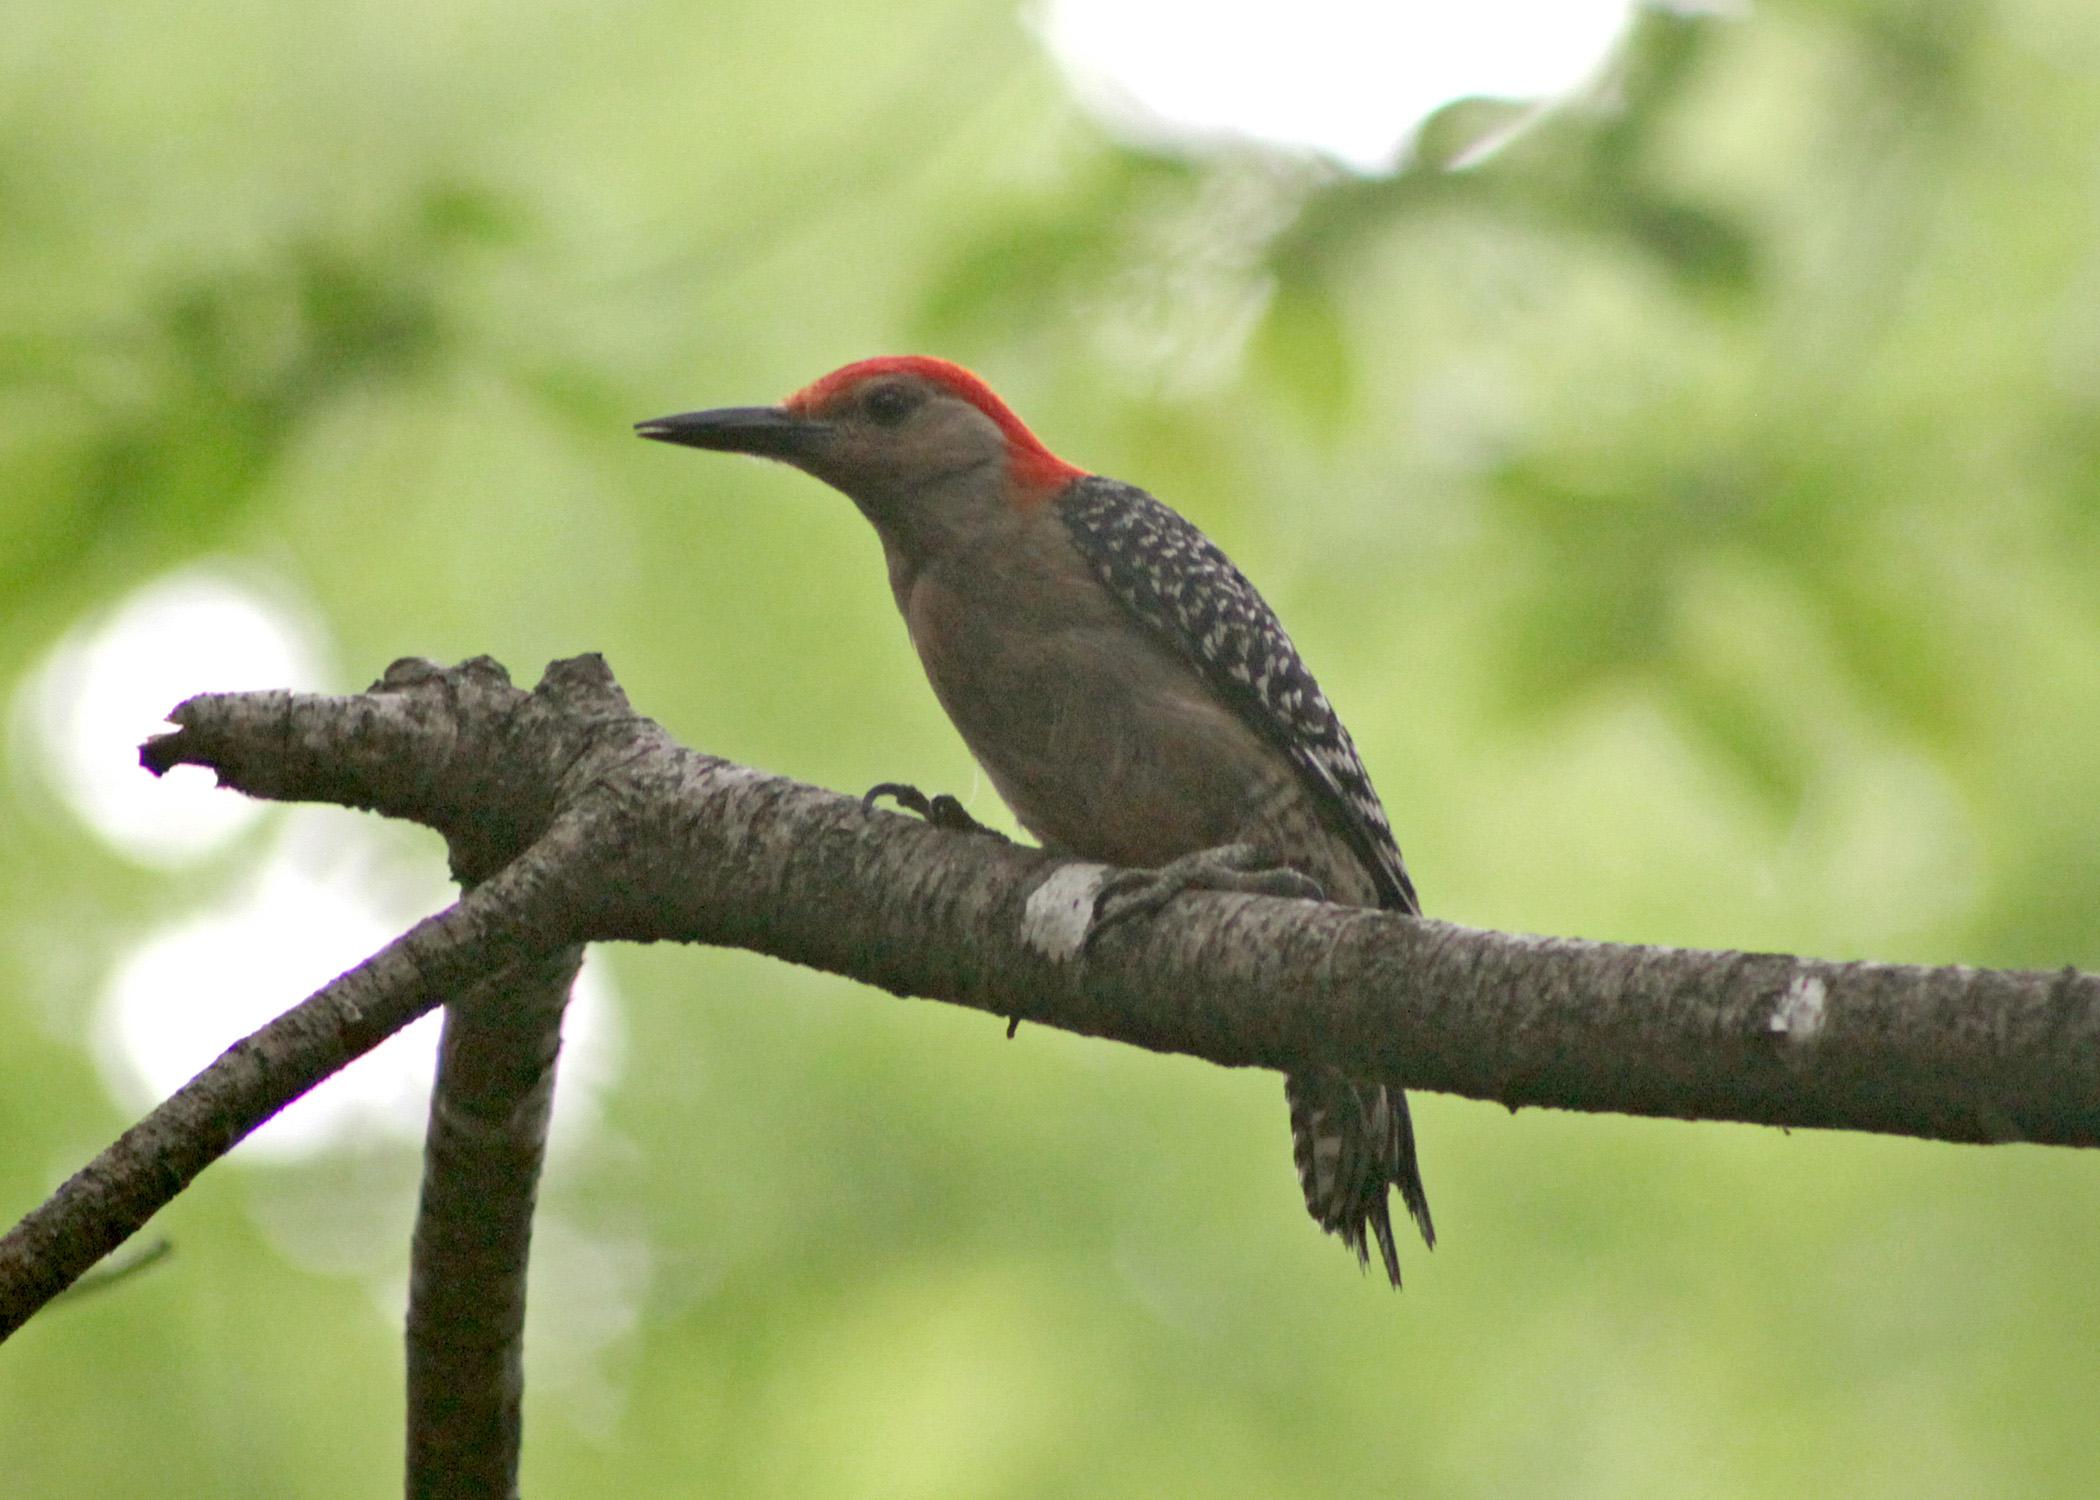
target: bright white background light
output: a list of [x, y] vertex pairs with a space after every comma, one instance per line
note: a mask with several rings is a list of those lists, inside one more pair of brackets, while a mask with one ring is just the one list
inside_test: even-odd
[[[28, 680], [15, 715], [48, 783], [88, 830], [125, 858], [168, 869], [192, 864], [219, 850], [267, 814], [267, 806], [215, 785], [210, 772], [186, 767], [156, 779], [138, 765], [137, 748], [174, 704], [199, 692], [275, 688], [328, 690], [324, 635], [288, 588], [229, 569], [196, 568], [149, 584], [60, 643]], [[116, 956], [97, 1014], [96, 1049], [112, 1093], [130, 1107], [148, 1108], [188, 1080], [222, 1050], [376, 950], [452, 894], [434, 868], [406, 868], [371, 825], [339, 809], [289, 809], [232, 883]], [[418, 1137], [432, 1080], [438, 1018], [433, 1016], [386, 1043], [263, 1127], [238, 1152], [244, 1158], [301, 1156], [334, 1146]], [[618, 1068], [619, 1025], [609, 986], [587, 967], [565, 1026], [557, 1142], [586, 1138], [599, 1118], [596, 1099]]]
[[1551, 98], [1585, 81], [1609, 58], [1633, 16], [1636, 0], [1292, 0], [1289, 4], [1227, 0], [1049, 0], [1043, 14], [1044, 36], [1091, 106], [1117, 128], [1151, 139], [1251, 138], [1275, 145], [1324, 153], [1362, 172], [1387, 169], [1421, 120], [1452, 99], [1476, 94], [1521, 101]]
[[[335, 821], [348, 814], [319, 811], [303, 814], [243, 886], [210, 908], [150, 934], [120, 961], [104, 993], [97, 1050], [112, 1093], [134, 1108], [150, 1107], [179, 1087], [228, 1046], [392, 940], [418, 914], [405, 910], [400, 874], [386, 870], [363, 840], [344, 840]], [[246, 1160], [295, 1158], [340, 1145], [371, 1145], [420, 1139], [433, 1077], [440, 1016], [432, 1013], [296, 1102], [238, 1148]], [[586, 965], [565, 1023], [558, 1102], [564, 1143], [586, 1137], [599, 1118], [596, 1100], [618, 1069], [620, 1042], [616, 1011], [596, 968]], [[434, 881], [427, 907], [441, 904], [447, 895]]]
[[217, 788], [209, 771], [187, 766], [157, 779], [141, 771], [138, 744], [165, 727], [164, 716], [178, 701], [200, 692], [272, 688], [322, 689], [325, 674], [319, 631], [289, 603], [214, 570], [196, 569], [169, 576], [134, 593], [108, 616], [70, 633], [29, 681], [24, 707], [46, 778], [69, 808], [110, 846], [140, 863], [173, 868], [209, 854], [255, 822], [262, 805]]

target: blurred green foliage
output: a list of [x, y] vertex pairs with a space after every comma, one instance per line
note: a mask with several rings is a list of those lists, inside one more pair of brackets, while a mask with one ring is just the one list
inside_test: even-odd
[[[1935, 962], [2100, 966], [2100, 11], [2081, 0], [1774, 0], [1739, 18], [1651, 11], [1612, 77], [1560, 110], [1463, 100], [1427, 123], [1407, 166], [1377, 179], [1244, 149], [1186, 159], [1105, 139], [1006, 9], [944, 0], [826, 9], [821, 26], [760, 3], [269, 7], [233, 0], [104, 9], [17, 0], [0, 36], [0, 677], [17, 684], [64, 629], [178, 564], [228, 556], [310, 599], [351, 688], [396, 656], [494, 654], [527, 678], [549, 657], [602, 649], [639, 706], [700, 747], [852, 791], [897, 776], [994, 805], [918, 678], [861, 523], [796, 476], [638, 445], [626, 424], [680, 407], [771, 399], [846, 358], [925, 347], [976, 364], [1075, 461], [1142, 482], [1200, 519], [1266, 588], [1356, 729], [1434, 913], [1517, 930]], [[2100, 1167], [2075, 1155], [1418, 1105], [1444, 1246], [1397, 1299], [1354, 1272], [1297, 1207], [1277, 1083], [888, 999], [732, 953], [608, 952], [630, 1041], [604, 1130], [556, 1163], [537, 1256], [525, 1480], [533, 1494], [2088, 1496], [2100, 1488], [2091, 1399], [2100, 1373]], [[168, 1263], [39, 1321], [0, 1353], [0, 1472], [18, 1495], [363, 1496], [398, 1483], [398, 1328], [413, 1157], [380, 1144], [299, 1166], [217, 1168], [164, 1216]], [[268, 834], [179, 876], [133, 868], [72, 821], [32, 772], [18, 713], [0, 849], [0, 1183], [22, 1210], [125, 1122], [88, 1060], [99, 987], [126, 946], [237, 880]], [[355, 1221], [384, 1250], [315, 1252], [317, 1228]]]

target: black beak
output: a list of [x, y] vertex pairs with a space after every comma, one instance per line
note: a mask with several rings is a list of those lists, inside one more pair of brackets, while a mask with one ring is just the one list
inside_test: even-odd
[[774, 458], [792, 458], [806, 451], [814, 438], [828, 430], [828, 424], [807, 420], [776, 407], [718, 409], [689, 412], [637, 423], [634, 430], [641, 437], [702, 449], [749, 454]]

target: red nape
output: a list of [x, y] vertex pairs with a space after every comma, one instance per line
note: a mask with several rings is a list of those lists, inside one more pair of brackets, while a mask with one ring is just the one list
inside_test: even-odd
[[999, 427], [1008, 442], [1010, 474], [1021, 489], [1045, 496], [1088, 472], [1054, 455], [983, 380], [964, 367], [947, 360], [926, 356], [887, 356], [860, 360], [829, 373], [786, 399], [785, 409], [798, 414], [821, 412], [835, 405], [867, 380], [886, 375], [903, 374], [917, 377], [973, 404]]

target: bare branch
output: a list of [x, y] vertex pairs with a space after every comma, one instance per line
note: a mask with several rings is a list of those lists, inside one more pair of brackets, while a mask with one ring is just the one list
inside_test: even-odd
[[406, 1494], [414, 1500], [498, 1500], [517, 1494], [523, 1383], [522, 1341], [532, 1217], [551, 1113], [561, 1021], [583, 951], [570, 945], [448, 1004], [426, 1138], [424, 1179], [413, 1242], [407, 1327]]
[[[551, 1112], [560, 1023], [583, 949], [572, 944], [508, 969], [486, 955], [478, 972], [492, 976], [449, 1000], [426, 1136], [425, 1171], [413, 1240], [407, 1321], [406, 1491], [411, 1497], [515, 1496], [521, 1440], [522, 1342], [531, 1223]], [[287, 694], [255, 694], [143, 748], [147, 768], [165, 771], [177, 752], [213, 764], [249, 789], [369, 807], [426, 823], [446, 834], [456, 875], [469, 884], [517, 859], [552, 820], [562, 764], [574, 762], [578, 748], [545, 731], [540, 706], [558, 701], [565, 727], [631, 716], [610, 676], [585, 664], [575, 673], [554, 675], [539, 701], [514, 691], [500, 666], [483, 658], [446, 674], [417, 661], [398, 661], [368, 694], [330, 701], [321, 714]], [[457, 730], [470, 720], [483, 732], [463, 746]], [[509, 746], [486, 743], [508, 727], [521, 737]]]
[[[743, 946], [908, 993], [1227, 1064], [1296, 1069], [1327, 1063], [1365, 1077], [1524, 1105], [1881, 1131], [1950, 1140], [2100, 1145], [2100, 978], [2090, 974], [1923, 968], [1518, 937], [1383, 913], [1253, 897], [1188, 895], [1158, 921], [1130, 924], [1083, 953], [1074, 938], [1103, 869], [861, 808], [859, 802], [683, 749], [631, 710], [595, 657], [557, 664], [528, 696], [485, 661], [449, 671], [404, 662], [370, 694], [346, 698], [269, 694], [206, 696], [181, 706], [178, 731], [147, 746], [147, 764], [203, 763], [250, 794], [367, 806], [442, 828], [463, 874], [500, 873], [316, 998], [329, 1020], [304, 1020], [306, 1006], [234, 1049], [0, 1244], [0, 1330], [99, 1257], [215, 1155], [327, 1070], [472, 980], [584, 940], [691, 941]], [[285, 1061], [273, 1027], [318, 1027], [330, 1045]], [[81, 1204], [93, 1230], [63, 1229]]]
[[[1101, 869], [863, 809], [857, 801], [678, 747], [654, 722], [633, 715], [596, 657], [557, 664], [531, 696], [509, 686], [492, 664], [397, 666], [380, 692], [351, 700], [232, 694], [191, 700], [161, 755], [213, 764], [229, 782], [258, 795], [331, 798], [334, 734], [361, 744], [380, 698], [403, 725], [358, 782], [357, 801], [458, 828], [545, 826], [558, 810], [576, 860], [562, 872], [574, 937], [739, 945], [913, 994], [1226, 1064], [1292, 1068], [1328, 1063], [1368, 1077], [1521, 1105], [1880, 1131], [1951, 1140], [2100, 1144], [2100, 975], [1853, 963], [1515, 936], [1380, 912], [1254, 897], [1187, 895], [1161, 920], [1113, 932], [1081, 957], [1072, 939]], [[296, 726], [256, 743], [256, 715]], [[303, 748], [290, 769], [274, 747], [289, 738]]]
[[0, 1240], [0, 1338], [5, 1338], [46, 1302], [126, 1240], [200, 1172], [287, 1104], [437, 1004], [449, 990], [466, 988], [494, 962], [516, 964], [535, 951], [512, 923], [532, 910], [519, 882], [499, 880], [415, 927], [378, 953], [232, 1047], [77, 1173]]

